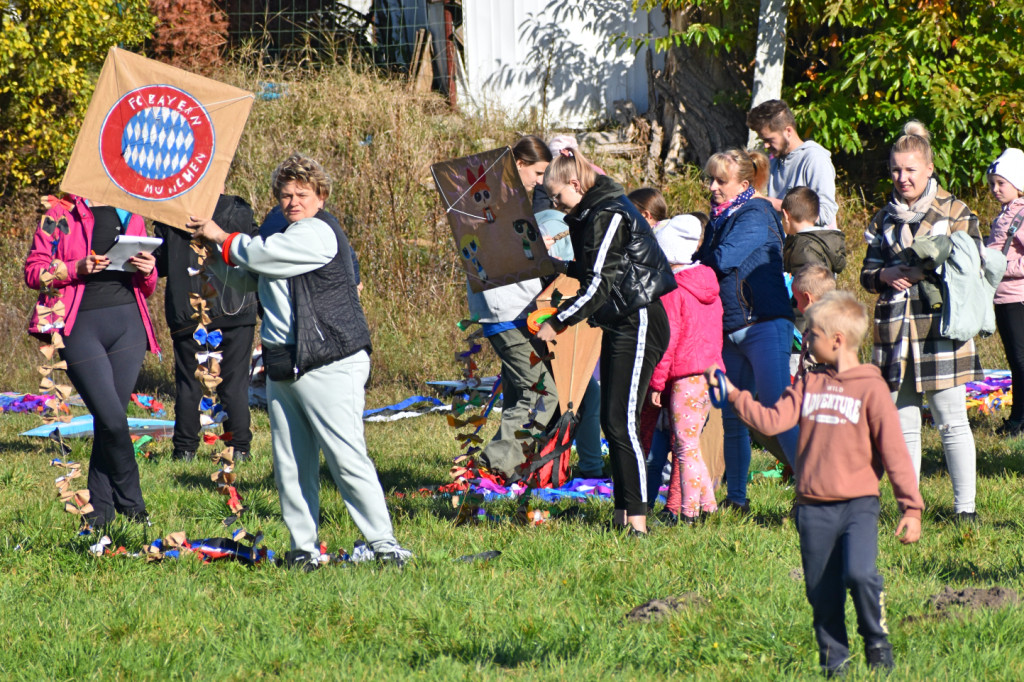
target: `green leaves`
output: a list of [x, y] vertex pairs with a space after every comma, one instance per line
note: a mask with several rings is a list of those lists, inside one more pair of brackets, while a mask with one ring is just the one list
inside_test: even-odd
[[14, 0], [0, 15], [0, 167], [0, 193], [13, 186], [32, 184], [44, 186], [55, 183], [65, 164], [94, 88], [96, 74], [110, 46], [117, 45], [130, 48], [140, 45], [149, 36], [153, 23], [146, 0]]
[[[1024, 7], [1016, 2], [977, 0], [921, 0], [913, 6], [876, 0], [847, 0], [816, 9], [807, 8], [806, 26], [798, 24], [789, 38], [791, 46], [807, 38], [796, 33], [823, 21], [839, 38], [839, 48], [832, 52], [832, 67], [812, 80], [786, 83], [799, 118], [813, 121], [815, 139], [827, 147], [853, 153], [869, 144], [883, 146], [891, 142], [907, 119], [918, 118], [932, 130], [937, 167], [948, 186], [962, 190], [983, 182], [986, 165], [1006, 146], [1019, 146], [1024, 135], [1024, 121], [1018, 108], [1024, 86], [1024, 58], [1016, 47], [1024, 43]], [[815, 50], [826, 53], [824, 45], [816, 44]]]

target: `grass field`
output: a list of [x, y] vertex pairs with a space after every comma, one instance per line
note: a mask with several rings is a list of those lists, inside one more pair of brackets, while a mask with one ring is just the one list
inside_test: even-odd
[[[267, 565], [251, 569], [229, 561], [205, 565], [188, 558], [155, 564], [124, 556], [93, 557], [55, 498], [49, 445], [16, 434], [39, 423], [32, 415], [0, 416], [0, 624], [8, 640], [0, 651], [0, 674], [4, 679], [293, 678], [564, 678], [817, 679], [811, 614], [797, 572], [800, 562], [795, 530], [784, 520], [793, 492], [775, 483], [753, 484], [751, 518], [722, 513], [699, 528], [654, 528], [648, 540], [627, 539], [601, 530], [611, 514], [610, 503], [588, 502], [581, 522], [553, 521], [535, 528], [498, 524], [454, 528], [448, 499], [398, 498], [390, 493], [443, 482], [457, 443], [439, 415], [368, 426], [367, 439], [386, 489], [398, 539], [417, 554], [404, 570], [334, 564], [309, 575]], [[946, 585], [1024, 589], [1020, 476], [1024, 468], [1024, 444], [1005, 443], [992, 435], [995, 417], [978, 421], [980, 526], [959, 528], [951, 523], [952, 495], [934, 430], [927, 429], [923, 492], [927, 505], [921, 543], [904, 547], [891, 536], [898, 516], [889, 488], [884, 489], [880, 556], [897, 665], [893, 680], [1017, 680], [1024, 677], [1024, 616], [1019, 607], [961, 612], [951, 618], [935, 618], [928, 599]], [[193, 538], [230, 535], [220, 522], [227, 512], [208, 477], [215, 467], [205, 458], [187, 464], [170, 461], [168, 441], [152, 448], [155, 458], [141, 461], [142, 483], [154, 526], [115, 525], [113, 543], [137, 552], [144, 542], [181, 529]], [[241, 521], [251, 531], [264, 530], [266, 547], [282, 553], [288, 546], [271, 473], [267, 416], [257, 410], [253, 460], [239, 466], [240, 488], [251, 508]], [[324, 467], [321, 538], [331, 549], [350, 548], [358, 536]], [[649, 600], [692, 592], [708, 601], [658, 621], [637, 624], [623, 619], [632, 608]], [[490, 562], [460, 563], [454, 558], [487, 550], [504, 553]], [[870, 679], [854, 634], [855, 663], [849, 679]], [[74, 441], [74, 459], [87, 462], [89, 441]], [[508, 516], [515, 509], [511, 502], [489, 505], [490, 512]], [[767, 467], [768, 458], [755, 456], [754, 470]], [[851, 606], [847, 625], [855, 629]]]
[[[647, 540], [630, 540], [601, 531], [611, 515], [610, 503], [588, 503], [581, 523], [557, 521], [531, 528], [500, 524], [455, 528], [449, 499], [398, 498], [391, 493], [444, 483], [457, 443], [441, 416], [368, 426], [367, 439], [389, 499], [398, 539], [417, 553], [405, 570], [332, 565], [312, 574], [186, 559], [150, 565], [138, 557], [93, 557], [54, 495], [51, 445], [16, 435], [39, 422], [32, 416], [2, 415], [0, 419], [0, 627], [8, 640], [0, 650], [0, 679], [336, 678], [438, 678], [817, 679], [816, 650], [801, 580], [795, 530], [785, 521], [793, 491], [768, 482], [752, 486], [753, 516], [720, 515], [698, 528], [656, 528]], [[436, 97], [419, 95], [351, 66], [305, 69], [230, 66], [217, 78], [255, 90], [263, 80], [285, 85], [286, 98], [255, 104], [228, 180], [228, 190], [250, 200], [260, 216], [270, 207], [269, 172], [287, 154], [300, 149], [320, 158], [336, 183], [328, 206], [344, 223], [361, 259], [366, 287], [363, 296], [376, 350], [368, 406], [381, 406], [422, 390], [422, 381], [454, 375], [453, 352], [463, 347], [454, 323], [465, 313], [465, 286], [427, 167], [434, 162], [513, 142], [522, 131], [549, 133], [528, 123], [478, 120], [454, 114]], [[881, 557], [897, 666], [894, 680], [1024, 680], [1024, 619], [1018, 606], [936, 619], [929, 599], [947, 585], [1024, 589], [1021, 486], [1024, 446], [993, 437], [994, 417], [978, 422], [980, 526], [960, 529], [949, 522], [953, 498], [934, 430], [926, 431], [923, 491], [927, 505], [921, 544], [905, 547], [892, 538], [897, 508], [884, 485]], [[164, 442], [141, 465], [143, 488], [154, 526], [115, 525], [112, 540], [136, 553], [149, 541], [180, 529], [193, 538], [226, 536], [224, 500], [213, 491], [210, 460], [174, 463]], [[29, 191], [0, 201], [5, 240], [0, 240], [0, 390], [36, 391], [38, 353], [23, 330], [35, 295], [22, 285], [23, 258], [39, 216], [37, 195]], [[251, 510], [241, 520], [248, 530], [265, 532], [265, 546], [281, 553], [289, 547], [272, 477], [267, 416], [257, 411], [253, 460], [239, 466], [240, 488]], [[847, 237], [849, 264], [838, 284], [871, 302], [856, 280], [865, 247], [860, 234], [883, 198], [842, 187], [840, 223]], [[350, 549], [358, 535], [324, 467], [321, 538], [331, 550]], [[708, 209], [700, 170], [692, 168], [662, 184], [673, 212]], [[645, 601], [693, 592], [707, 602], [652, 623], [625, 622], [625, 614]], [[148, 357], [137, 389], [163, 395], [174, 389], [169, 333], [160, 327], [164, 357]], [[631, 189], [642, 184], [643, 157], [594, 159]], [[997, 337], [978, 343], [984, 367], [1006, 366]], [[966, 197], [987, 224], [996, 210], [990, 198]], [[488, 550], [504, 553], [490, 563], [459, 563], [455, 558]], [[855, 634], [853, 679], [869, 679]], [[495, 373], [495, 357], [488, 351], [481, 356], [481, 373]], [[74, 459], [87, 462], [89, 441], [74, 442]], [[489, 506], [495, 515], [512, 515], [513, 502]], [[162, 324], [162, 290], [149, 303]], [[761, 455], [752, 469], [769, 467]]]

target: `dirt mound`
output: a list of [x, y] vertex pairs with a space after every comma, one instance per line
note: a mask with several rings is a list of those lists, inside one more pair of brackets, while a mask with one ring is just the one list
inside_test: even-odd
[[664, 618], [685, 609], [701, 607], [708, 604], [708, 600], [693, 591], [676, 596], [670, 596], [663, 599], [654, 599], [632, 609], [625, 617], [626, 622], [647, 622]]
[[[937, 620], [947, 618], [961, 618], [965, 613], [981, 609], [997, 609], [1006, 606], [1019, 604], [1020, 600], [1018, 593], [1014, 590], [998, 586], [994, 586], [990, 588], [971, 588], [955, 589], [947, 585], [942, 592], [932, 596], [928, 601], [932, 612], [914, 616], [908, 616], [903, 622], [910, 623], [923, 620]], [[956, 609], [952, 607], [961, 607]]]
[[947, 585], [942, 592], [932, 597], [930, 601], [934, 609], [939, 612], [943, 612], [953, 606], [961, 606], [971, 610], [986, 608], [994, 609], [1013, 604], [1018, 604], [1020, 600], [1016, 591], [998, 586], [984, 589], [980, 588], [965, 588], [957, 591]]

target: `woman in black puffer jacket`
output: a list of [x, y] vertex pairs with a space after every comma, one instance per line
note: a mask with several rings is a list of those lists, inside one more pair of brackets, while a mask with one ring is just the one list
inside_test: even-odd
[[558, 312], [540, 327], [536, 338], [551, 342], [562, 329], [587, 319], [604, 329], [600, 363], [601, 384], [601, 425], [608, 440], [614, 485], [615, 525], [629, 527], [631, 534], [646, 534], [646, 454], [641, 449], [638, 433], [639, 415], [653, 371], [667, 347], [670, 333], [666, 314], [658, 298], [677, 287], [671, 269], [647, 222], [625, 195], [621, 186], [609, 177], [596, 174], [588, 161], [577, 151], [566, 149], [556, 156], [546, 171], [544, 186], [558, 207], [570, 210], [566, 218], [577, 260], [568, 265], [568, 274], [580, 280], [580, 294], [561, 303]]

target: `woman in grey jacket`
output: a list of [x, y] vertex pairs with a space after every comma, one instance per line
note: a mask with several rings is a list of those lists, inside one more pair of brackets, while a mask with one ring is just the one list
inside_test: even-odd
[[321, 449], [353, 520], [381, 561], [401, 565], [413, 555], [396, 543], [377, 471], [367, 454], [363, 430], [364, 387], [370, 373], [370, 336], [358, 295], [347, 238], [338, 223], [322, 210], [331, 188], [321, 165], [305, 156], [292, 155], [275, 170], [272, 180], [273, 190], [289, 223], [285, 230], [264, 238], [238, 233], [228, 234], [210, 220], [193, 218], [189, 226], [196, 229], [196, 236], [221, 246], [221, 259], [208, 260], [224, 283], [240, 289], [257, 291], [265, 312], [261, 332], [268, 377], [268, 407], [271, 423], [275, 478], [281, 500], [283, 518], [291, 534], [292, 551], [287, 556], [288, 563], [309, 570], [319, 565], [319, 454]]

